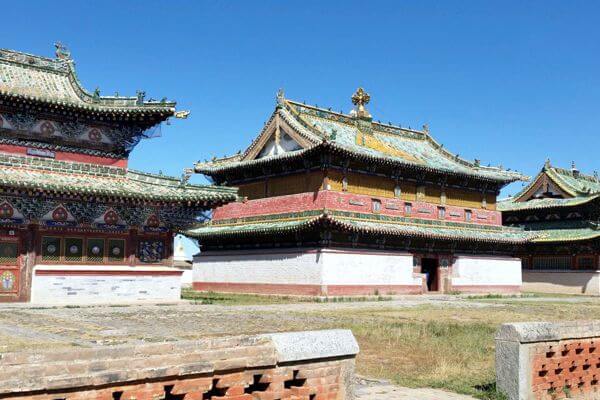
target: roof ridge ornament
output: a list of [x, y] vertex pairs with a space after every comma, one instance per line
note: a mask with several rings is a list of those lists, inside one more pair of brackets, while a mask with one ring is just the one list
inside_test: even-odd
[[64, 60], [71, 60], [71, 54], [67, 47], [64, 45], [59, 41], [57, 41], [54, 45], [56, 50], [55, 51], [56, 58]]
[[276, 95], [276, 102], [278, 106], [282, 106], [284, 105], [285, 97], [284, 89], [283, 88], [279, 88]]
[[372, 117], [371, 115], [365, 107], [365, 105], [369, 103], [371, 98], [369, 94], [360, 86], [356, 91], [351, 98], [352, 102], [356, 107], [356, 114], [358, 118], [371, 119]]
[[551, 167], [551, 162], [549, 157], [547, 157], [544, 164], [544, 169], [550, 169]]

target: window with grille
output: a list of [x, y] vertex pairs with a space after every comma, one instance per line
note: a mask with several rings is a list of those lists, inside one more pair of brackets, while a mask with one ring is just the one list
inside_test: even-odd
[[470, 210], [465, 210], [465, 221], [471, 221], [472, 219], [472, 211]]
[[533, 269], [542, 270], [570, 270], [572, 267], [572, 256], [551, 256], [549, 257], [533, 257]]
[[372, 211], [376, 213], [381, 211], [381, 204], [382, 204], [380, 200], [374, 199], [372, 201]]
[[56, 237], [50, 237], [46, 236], [42, 238], [42, 259], [46, 261], [59, 261], [61, 256], [62, 248], [62, 238]]
[[412, 204], [410, 203], [405, 203], [404, 210], [404, 211], [406, 215], [410, 215], [412, 212]]
[[76, 261], [82, 261], [83, 255], [83, 239], [79, 238], [65, 238], [65, 261], [75, 262]]
[[103, 262], [104, 258], [105, 250], [105, 243], [104, 239], [96, 238], [91, 238], [87, 240], [87, 260], [90, 262]]
[[117, 239], [110, 239], [108, 242], [108, 255], [109, 261], [120, 261], [124, 260], [125, 252], [125, 240]]
[[577, 268], [580, 269], [594, 269], [595, 267], [595, 261], [593, 256], [582, 256], [577, 258]]
[[0, 263], [5, 264], [16, 264], [18, 255], [18, 246], [16, 242], [0, 242]]
[[446, 209], [443, 207], [438, 207], [438, 218], [440, 219], [444, 219], [446, 215]]
[[531, 268], [529, 263], [529, 259], [528, 258], [524, 258], [521, 260], [522, 268], [523, 269], [529, 269]]

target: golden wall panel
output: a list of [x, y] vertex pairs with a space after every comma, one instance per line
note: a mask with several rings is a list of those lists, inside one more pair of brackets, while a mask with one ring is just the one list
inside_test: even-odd
[[263, 179], [263, 181], [241, 184], [238, 185], [239, 189], [239, 196], [246, 197], [251, 200], [254, 199], [265, 198], [265, 191], [266, 187], [265, 182]]

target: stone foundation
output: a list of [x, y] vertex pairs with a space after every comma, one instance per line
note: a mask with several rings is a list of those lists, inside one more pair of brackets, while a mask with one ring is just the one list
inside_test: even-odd
[[187, 342], [118, 346], [44, 353], [8, 353], [0, 357], [0, 398], [40, 400], [149, 400], [166, 399], [193, 400], [332, 400], [352, 399], [351, 383], [354, 372], [354, 359], [359, 347], [349, 330], [332, 330], [209, 339]]
[[539, 322], [506, 324], [501, 327], [496, 337], [496, 364], [497, 388], [506, 394], [509, 400], [550, 400], [566, 398], [583, 399], [600, 399], [600, 321], [574, 321], [562, 323], [549, 323]]

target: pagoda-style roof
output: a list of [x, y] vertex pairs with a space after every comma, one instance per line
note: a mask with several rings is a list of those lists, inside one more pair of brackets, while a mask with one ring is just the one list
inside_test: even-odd
[[450, 152], [432, 138], [427, 128], [419, 130], [373, 121], [364, 107], [369, 98], [363, 90], [362, 94], [367, 96], [366, 100], [358, 100], [357, 107], [351, 114], [340, 113], [286, 99], [280, 93], [276, 108], [261, 133], [244, 152], [236, 155], [196, 164], [196, 172], [212, 176], [232, 171], [275, 163], [282, 163], [306, 157], [311, 154], [326, 149], [334, 153], [343, 154], [349, 158], [392, 166], [398, 170], [407, 169], [424, 172], [443, 174], [449, 174], [493, 182], [500, 185], [527, 178], [518, 172], [506, 170], [500, 167], [482, 166], [479, 160], [469, 161]]
[[126, 200], [136, 202], [176, 203], [196, 207], [214, 206], [236, 200], [236, 188], [208, 186], [187, 183], [187, 179], [179, 179], [162, 175], [151, 174], [127, 169], [86, 163], [53, 160], [35, 157], [0, 154], [0, 190], [6, 193], [12, 189], [25, 191], [30, 194], [38, 194], [88, 198], [97, 197], [113, 200]]
[[497, 226], [476, 226], [465, 224], [434, 221], [425, 221], [414, 220], [404, 223], [402, 218], [384, 218], [374, 219], [372, 215], [364, 215], [335, 211], [327, 211], [314, 213], [308, 212], [294, 218], [286, 218], [281, 216], [277, 219], [268, 218], [258, 219], [253, 222], [246, 221], [235, 223], [210, 222], [201, 226], [188, 230], [185, 234], [201, 241], [207, 239], [215, 240], [232, 239], [239, 237], [258, 237], [262, 235], [275, 235], [298, 232], [318, 228], [330, 227], [342, 232], [381, 236], [393, 236], [422, 239], [432, 239], [444, 241], [454, 241], [511, 244], [522, 244], [535, 237], [537, 233], [527, 232], [520, 229]]
[[586, 241], [595, 239], [600, 237], [600, 231], [597, 226], [590, 226], [588, 227], [565, 229], [549, 229], [535, 232], [540, 234], [532, 241], [536, 243], [555, 242], [559, 243], [566, 242]]
[[600, 179], [597, 174], [587, 175], [582, 173], [573, 165], [571, 169], [566, 169], [552, 166], [548, 160], [536, 177], [516, 195], [510, 198], [499, 201], [497, 206], [500, 211], [516, 211], [579, 206], [594, 201], [600, 197]]
[[113, 121], [132, 123], [148, 128], [176, 114], [175, 102], [165, 100], [157, 101], [145, 101], [143, 92], [138, 92], [136, 97], [126, 97], [116, 94], [112, 96], [103, 96], [97, 91], [91, 93], [84, 89], [77, 77], [74, 62], [63, 47], [57, 46], [57, 57], [53, 59], [0, 48], [0, 104], [29, 110], [34, 106], [38, 109], [42, 108], [49, 114], [75, 115], [92, 120]]

